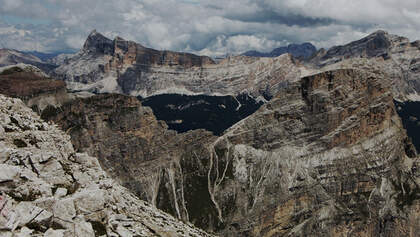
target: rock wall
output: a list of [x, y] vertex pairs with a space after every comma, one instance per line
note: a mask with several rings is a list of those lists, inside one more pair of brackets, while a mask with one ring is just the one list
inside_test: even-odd
[[56, 113], [51, 117], [71, 135], [77, 149], [98, 155], [104, 168], [143, 199], [164, 210], [208, 230], [214, 231], [223, 236], [361, 236], [415, 236], [419, 229], [415, 224], [419, 217], [416, 211], [419, 207], [419, 161], [395, 111], [391, 92], [386, 74], [373, 70], [337, 69], [317, 73], [289, 83], [271, 100], [252, 115], [234, 125], [218, 138], [205, 131], [197, 130], [182, 134], [168, 131], [165, 124], [157, 121], [149, 109], [143, 107], [134, 98], [118, 95], [103, 95], [81, 100], [63, 107], [63, 114]]
[[0, 68], [0, 93], [8, 96], [22, 99], [30, 107], [39, 112], [43, 110], [48, 106], [52, 106], [56, 107], [60, 106], [66, 102], [69, 101], [71, 96], [68, 96], [65, 82], [49, 78], [46, 74], [39, 69], [33, 66], [24, 64], [19, 64], [17, 65]]
[[410, 42], [408, 38], [390, 34], [384, 31], [377, 31], [362, 39], [340, 46], [335, 46], [328, 50], [321, 50], [313, 58], [309, 60], [310, 64], [320, 67], [337, 63], [341, 66], [344, 64], [353, 63], [350, 61], [356, 61], [361, 58], [368, 59], [364, 62], [386, 72], [392, 85], [392, 91], [395, 99], [402, 101], [412, 100], [417, 102], [420, 98], [418, 95], [420, 91], [420, 84], [418, 80], [419, 76], [419, 61], [420, 45], [419, 41]]
[[261, 59], [242, 56], [228, 58], [216, 64], [210, 57], [167, 51], [160, 51], [144, 47], [139, 44], [119, 38], [113, 40], [109, 39], [94, 31], [88, 38], [82, 50], [55, 70], [55, 77], [66, 81], [70, 89], [97, 92], [120, 93], [128, 95], [147, 97], [154, 95], [170, 93], [193, 95], [199, 94], [212, 95], [231, 95], [235, 96], [245, 93], [250, 93], [253, 97], [264, 96], [272, 96], [290, 80], [296, 79], [300, 73], [298, 63], [289, 55], [283, 55], [278, 58], [267, 58]]
[[0, 236], [7, 236], [118, 236], [211, 236], [187, 223], [183, 223], [140, 200], [108, 176], [102, 169], [96, 159], [85, 154], [75, 152], [68, 136], [54, 125], [44, 122], [18, 99], [13, 99], [0, 95]]
[[[418, 220], [419, 216], [411, 211], [419, 206], [419, 185], [418, 160], [412, 152], [412, 145], [408, 143], [399, 118], [395, 111], [390, 90], [381, 83], [382, 77], [368, 72], [356, 70], [335, 70], [303, 78], [300, 82], [288, 88], [261, 108], [258, 112], [234, 126], [214, 143], [214, 151], [210, 161], [211, 192], [214, 201], [219, 207], [236, 206], [229, 211], [219, 208], [219, 220], [231, 224], [231, 228], [221, 232], [228, 237], [232, 232], [245, 236], [357, 236], [365, 234], [369, 236], [415, 236], [419, 228], [411, 224]], [[401, 187], [407, 187], [406, 191], [401, 191]]]

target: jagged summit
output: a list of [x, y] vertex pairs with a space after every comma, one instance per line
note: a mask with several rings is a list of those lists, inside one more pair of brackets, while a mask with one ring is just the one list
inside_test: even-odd
[[95, 30], [93, 30], [89, 35], [86, 40], [83, 46], [82, 50], [86, 52], [109, 54], [113, 52], [113, 41], [109, 39]]

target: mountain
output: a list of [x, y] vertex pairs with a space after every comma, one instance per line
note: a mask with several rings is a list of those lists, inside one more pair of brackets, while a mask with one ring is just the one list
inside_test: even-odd
[[415, 236], [419, 228], [420, 189], [419, 158], [405, 131], [395, 108], [391, 89], [385, 74], [375, 68], [365, 68], [321, 70], [292, 82], [253, 114], [233, 125], [219, 137], [203, 130], [193, 130], [181, 134], [168, 130], [165, 123], [156, 119], [152, 112], [133, 97], [118, 95], [99, 95], [83, 99], [79, 99], [42, 116], [56, 122], [63, 130], [68, 131], [77, 150], [98, 156], [101, 164], [112, 176], [143, 199], [183, 220], [190, 221], [200, 227], [223, 236], [321, 236], [361, 234], [372, 236]]
[[1, 208], [0, 223], [2, 236], [104, 236], [211, 236], [187, 223], [183, 223], [140, 200], [112, 179], [103, 171], [96, 158], [74, 152], [69, 136], [55, 126], [48, 124], [42, 120], [19, 100], [10, 98], [0, 95], [0, 198]]
[[280, 47], [275, 49], [270, 52], [265, 53], [256, 51], [248, 51], [242, 54], [242, 55], [246, 56], [257, 57], [277, 57], [284, 54], [291, 54], [293, 57], [298, 58], [306, 59], [310, 58], [313, 54], [317, 52], [316, 47], [310, 43], [305, 43], [301, 44], [291, 44], [285, 47]]
[[[414, 98], [411, 90], [415, 90], [417, 43], [380, 31], [358, 41], [321, 51], [306, 61], [299, 62], [288, 54], [275, 58], [231, 57], [216, 63], [209, 58], [187, 54], [153, 50], [120, 38], [110, 40], [94, 30], [81, 50], [53, 72], [73, 90], [69, 100], [59, 105], [52, 104], [39, 111], [42, 119], [55, 124], [69, 135], [75, 151], [88, 154], [71, 156], [71, 165], [74, 176], [82, 185], [73, 193], [74, 180], [65, 186], [74, 205], [78, 216], [69, 222], [92, 232], [134, 229], [155, 212], [142, 212], [143, 205], [126, 190], [113, 196], [112, 201], [107, 198], [121, 184], [141, 199], [179, 219], [222, 236], [416, 236], [420, 231], [420, 160], [414, 145], [404, 127], [417, 126], [415, 108], [402, 101]], [[7, 121], [0, 128], [0, 143], [5, 141], [8, 148], [41, 150], [53, 153], [55, 148], [61, 152], [60, 131], [53, 127], [55, 146], [40, 143], [36, 132], [31, 127], [30, 114], [18, 118], [12, 104], [22, 104], [13, 100], [1, 109], [0, 121]], [[99, 221], [95, 212], [86, 213], [82, 202], [74, 201], [83, 193], [97, 193], [97, 186], [106, 188], [104, 195], [108, 217]], [[30, 160], [19, 161], [12, 155], [6, 164], [19, 166], [36, 173], [39, 162], [28, 153]], [[83, 157], [96, 157], [106, 174], [92, 174]], [[183, 236], [184, 226], [163, 220], [156, 235], [161, 235], [163, 229], [178, 226], [178, 235]], [[135, 218], [134, 223], [113, 224], [113, 212]], [[18, 184], [10, 186], [9, 196], [32, 188]], [[7, 69], [7, 80], [19, 80], [20, 71]], [[15, 231], [49, 229], [44, 225], [36, 228], [30, 223]], [[113, 185], [103, 186], [99, 177], [110, 178], [114, 181]], [[64, 159], [62, 167], [50, 172], [69, 172]], [[40, 96], [49, 90], [25, 89]], [[196, 123], [211, 123], [203, 127], [214, 132], [195, 128]], [[118, 208], [121, 202], [140, 209]], [[178, 124], [182, 133], [169, 129]], [[237, 110], [236, 104], [244, 105], [245, 111]], [[55, 179], [48, 176], [45, 181], [55, 184]], [[192, 233], [203, 233], [189, 225]], [[7, 187], [8, 182], [0, 182], [0, 187]], [[53, 177], [68, 177], [54, 173]], [[137, 211], [144, 214], [136, 219]], [[94, 199], [91, 203], [104, 203]], [[58, 223], [66, 228], [68, 223]]]
[[144, 98], [154, 95], [171, 93], [193, 95], [201, 94], [208, 95], [230, 95], [249, 94], [253, 97], [269, 97], [273, 95], [284, 86], [285, 81], [295, 78], [300, 74], [299, 67], [291, 57], [286, 55], [276, 58], [253, 58], [242, 56], [228, 58], [216, 63], [209, 57], [166, 51], [159, 51], [143, 47], [139, 44], [119, 38], [110, 40], [94, 30], [87, 39], [82, 50], [72, 57], [54, 71], [56, 78], [66, 81], [69, 89], [103, 93], [104, 92], [111, 92], [143, 97]]
[[48, 73], [53, 70], [56, 66], [52, 64], [44, 62], [39, 58], [29, 53], [21, 52], [16, 50], [8, 49], [0, 49], [0, 67], [12, 65], [21, 63], [33, 65], [41, 69], [45, 72]]
[[41, 52], [35, 51], [25, 51], [25, 53], [32, 55], [38, 58], [44, 62], [50, 62], [56, 57], [63, 54], [67, 55], [74, 54], [78, 51], [70, 50], [59, 50], [61, 51], [56, 51], [48, 53]]
[[28, 106], [39, 112], [44, 110], [48, 106], [53, 106], [55, 107], [63, 105], [66, 101], [70, 100], [69, 94], [68, 96], [65, 82], [49, 78], [44, 72], [34, 66], [25, 64], [17, 64], [9, 66], [0, 67], [0, 94], [22, 99]]
[[377, 31], [360, 40], [352, 42], [346, 45], [333, 47], [327, 51], [322, 49], [310, 60], [310, 64], [322, 67], [338, 63], [338, 67], [346, 67], [346, 64], [353, 64], [352, 59], [359, 58], [365, 59], [362, 64], [371, 66], [383, 71], [388, 74], [393, 88], [394, 98], [400, 101], [405, 101], [409, 100], [416, 101], [420, 99], [420, 82], [419, 78], [420, 68], [420, 41], [410, 42], [407, 38], [390, 34], [384, 31]]

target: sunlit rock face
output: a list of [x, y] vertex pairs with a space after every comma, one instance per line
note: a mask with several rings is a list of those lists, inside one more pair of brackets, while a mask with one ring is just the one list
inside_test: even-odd
[[[415, 236], [419, 226], [413, 225], [420, 217], [412, 211], [419, 208], [419, 183], [418, 160], [412, 146], [408, 141], [398, 116], [395, 111], [390, 90], [387, 86], [382, 84], [382, 75], [364, 71], [347, 69], [343, 70], [328, 71], [302, 78], [300, 82], [284, 90], [254, 114], [232, 127], [213, 143], [214, 150], [210, 158], [210, 192], [218, 211], [220, 221], [232, 224], [221, 232], [227, 236], [233, 231], [241, 235], [266, 236], [322, 236], [349, 235], [388, 236], [405, 234], [409, 236]], [[407, 187], [410, 191], [403, 191], [401, 187]], [[226, 208], [234, 205], [236, 209]]]
[[10, 98], [0, 95], [0, 202], [1, 206], [0, 225], [0, 236], [140, 236], [211, 236], [188, 223], [184, 223], [140, 200], [104, 172], [96, 159], [83, 153], [76, 153], [70, 141], [70, 137], [54, 125], [45, 122], [20, 100]]
[[96, 32], [92, 32], [81, 51], [73, 57], [69, 58], [55, 70], [54, 75], [58, 78], [66, 81], [70, 89], [94, 92], [114, 92], [137, 96], [145, 98], [153, 95], [166, 94], [178, 94], [195, 95], [199, 94], [210, 95], [230, 95], [234, 96], [247, 93], [255, 98], [270, 97], [287, 84], [289, 80], [295, 80], [300, 74], [298, 63], [289, 55], [285, 55], [275, 58], [255, 58], [243, 56], [231, 57], [216, 63], [210, 57], [167, 51], [162, 51], [146, 48], [139, 44], [119, 38], [111, 40]]
[[392, 83], [392, 90], [395, 98], [401, 101], [408, 101], [406, 100], [416, 101], [420, 100], [420, 83], [419, 79], [420, 45], [420, 41], [410, 42], [408, 38], [390, 34], [384, 31], [377, 31], [362, 39], [340, 46], [335, 46], [328, 50], [320, 50], [313, 58], [309, 60], [310, 64], [321, 67], [348, 60], [362, 58], [368, 59], [368, 63], [387, 73]]

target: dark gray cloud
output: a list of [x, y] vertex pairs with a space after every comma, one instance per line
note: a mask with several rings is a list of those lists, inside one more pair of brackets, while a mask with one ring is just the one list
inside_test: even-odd
[[414, 39], [420, 39], [420, 5], [414, 0], [399, 1], [395, 0], [345, 0], [199, 0], [124, 0], [114, 1], [92, 0], [0, 0], [0, 46], [25, 50], [34, 50], [47, 51], [71, 48], [77, 49], [81, 47], [89, 32], [95, 29], [112, 38], [118, 35], [124, 38], [136, 41], [148, 47], [192, 52], [214, 56], [229, 53], [238, 53], [249, 50], [269, 51], [274, 48], [291, 43], [311, 42], [318, 47], [328, 47], [358, 39], [378, 29], [382, 29]]

